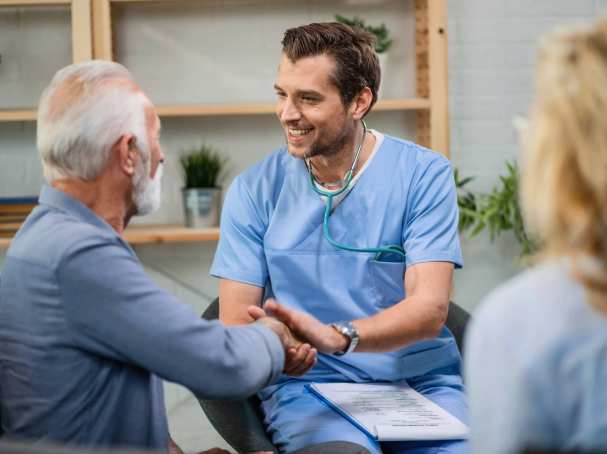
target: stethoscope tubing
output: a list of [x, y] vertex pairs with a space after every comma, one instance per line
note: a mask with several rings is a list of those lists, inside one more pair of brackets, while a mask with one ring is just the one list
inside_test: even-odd
[[342, 187], [338, 190], [333, 192], [325, 191], [318, 187], [310, 166], [304, 159], [309, 174], [310, 184], [313, 190], [319, 195], [327, 198], [323, 219], [323, 234], [326, 240], [333, 246], [339, 249], [359, 253], [376, 253], [375, 259], [378, 260], [382, 254], [394, 254], [401, 255], [404, 259], [406, 256], [404, 249], [399, 245], [388, 245], [384, 247], [372, 248], [359, 248], [342, 244], [334, 240], [331, 235], [329, 229], [329, 219], [331, 215], [333, 202], [333, 198], [341, 194], [348, 189], [352, 180], [355, 167], [358, 161], [359, 157], [367, 130], [365, 122], [361, 120], [363, 127], [363, 134], [360, 143], [358, 144], [352, 166], [347, 172], [344, 179]]

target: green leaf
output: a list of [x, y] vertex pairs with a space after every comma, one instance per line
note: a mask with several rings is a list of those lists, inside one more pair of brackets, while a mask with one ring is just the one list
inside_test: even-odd
[[531, 254], [538, 250], [539, 244], [538, 239], [530, 238], [526, 231], [519, 201], [519, 170], [516, 162], [506, 162], [506, 173], [498, 177], [498, 183], [487, 193], [473, 193], [463, 187], [471, 181], [473, 177], [461, 178], [458, 169], [454, 169], [454, 177], [457, 190], [457, 198], [460, 215], [459, 229], [462, 233], [472, 229], [469, 238], [476, 236], [485, 229], [489, 230], [487, 231], [492, 242], [504, 232], [511, 230], [521, 247], [522, 256]]
[[335, 16], [336, 21], [352, 27], [356, 27], [364, 30], [374, 35], [375, 39], [374, 48], [377, 53], [384, 53], [391, 47], [393, 40], [389, 38], [390, 33], [384, 22], [378, 26], [367, 25], [364, 20], [356, 16], [351, 19], [341, 15], [337, 14]]
[[201, 188], [218, 187], [222, 171], [224, 170], [228, 160], [211, 147], [203, 144], [196, 149], [183, 152], [179, 159], [184, 177], [184, 184], [186, 189], [191, 188]]

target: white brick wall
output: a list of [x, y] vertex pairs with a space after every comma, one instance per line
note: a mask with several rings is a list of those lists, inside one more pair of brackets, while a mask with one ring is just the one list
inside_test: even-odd
[[[498, 174], [504, 171], [504, 162], [517, 156], [519, 148], [517, 135], [512, 125], [512, 116], [525, 114], [532, 96], [532, 70], [537, 40], [540, 35], [557, 24], [591, 19], [607, 7], [607, 0], [449, 0], [449, 76], [452, 156], [454, 163], [464, 175], [476, 176], [472, 189], [487, 190], [496, 182]], [[247, 119], [187, 119], [166, 121], [163, 141], [168, 151], [169, 161], [165, 190], [165, 208], [151, 221], [164, 222], [180, 219], [181, 214], [176, 153], [184, 146], [197, 143], [204, 137], [230, 151], [235, 159], [231, 175], [264, 156], [281, 138], [271, 117]], [[456, 273], [456, 300], [471, 310], [485, 293], [518, 270], [515, 241], [507, 235], [491, 245], [485, 234], [471, 240], [464, 239], [465, 268]], [[41, 173], [34, 144], [34, 123], [0, 123], [0, 195], [16, 195], [37, 192], [41, 179]], [[193, 251], [206, 251], [212, 245], [186, 246], [164, 247], [153, 253], [151, 248], [138, 248], [143, 260], [153, 266], [169, 269], [180, 275], [197, 275], [191, 283], [209, 295], [216, 294], [216, 287], [206, 277], [211, 254], [201, 252], [197, 260], [184, 259]], [[14, 66], [11, 57], [14, 52], [28, 54], [27, 42], [9, 30], [17, 17], [23, 27], [31, 23], [39, 27], [36, 16], [26, 13], [12, 13], [0, 16], [6, 23], [2, 33], [6, 34], [0, 48], [5, 57], [0, 69], [0, 105], [14, 105], [12, 87], [17, 79], [33, 72], [26, 65]], [[53, 10], [52, 20], [45, 26], [57, 28], [46, 41], [53, 58], [64, 59], [64, 49], [56, 43], [65, 38], [60, 12]], [[406, 115], [380, 114], [375, 121], [390, 132], [400, 134], [412, 133]], [[142, 27], [141, 32], [153, 38], [153, 30], [127, 11], [122, 13], [122, 20], [133, 20], [133, 28]], [[324, 4], [316, 2], [310, 13], [298, 10], [298, 14], [320, 14]], [[135, 47], [132, 51], [133, 66], [140, 60], [142, 50]], [[395, 59], [409, 59], [407, 49], [398, 48]], [[41, 87], [41, 77], [33, 73], [35, 91]], [[392, 22], [395, 2], [390, 0], [388, 11]], [[259, 136], [251, 137], [251, 129], [245, 126], [252, 122]], [[161, 97], [162, 87], [151, 86]], [[45, 63], [43, 73], [49, 73], [47, 58]], [[190, 301], [197, 299], [186, 293], [185, 298]], [[175, 89], [174, 84], [167, 84], [169, 92]], [[187, 272], [185, 267], [192, 267], [196, 272]], [[36, 94], [26, 98], [37, 99]], [[153, 9], [147, 14], [154, 16]], [[375, 17], [384, 17], [376, 12]]]
[[[487, 191], [497, 182], [497, 176], [505, 171], [505, 161], [516, 158], [520, 150], [517, 134], [512, 125], [514, 115], [525, 115], [532, 98], [533, 88], [533, 67], [538, 37], [555, 25], [588, 20], [597, 16], [599, 11], [607, 6], [607, 1], [587, 0], [448, 0], [449, 34], [449, 70], [451, 147], [453, 163], [465, 175], [475, 176], [476, 180], [471, 185], [472, 189]], [[520, 270], [517, 260], [518, 246], [512, 235], [505, 235], [492, 244], [485, 233], [473, 239], [463, 239], [465, 268], [456, 272], [455, 301], [469, 309], [474, 308], [485, 294], [501, 282]]]
[[[452, 155], [454, 164], [465, 175], [475, 175], [474, 189], [487, 190], [496, 182], [498, 174], [504, 171], [504, 162], [517, 156], [519, 148], [511, 120], [513, 116], [526, 113], [532, 94], [532, 69], [537, 38], [555, 24], [592, 18], [607, 7], [607, 0], [449, 0], [449, 69]], [[179, 218], [181, 214], [175, 159], [180, 146], [198, 143], [201, 137], [208, 137], [233, 152], [236, 159], [233, 173], [264, 156], [280, 139], [274, 119], [269, 118], [237, 118], [228, 123], [223, 119], [183, 119], [167, 121], [163, 141], [169, 148], [169, 173], [174, 179], [165, 185], [165, 209], [153, 219], [162, 222]], [[217, 294], [217, 283], [207, 276], [214, 249], [214, 243], [193, 245], [141, 246], [137, 251], [150, 274], [160, 284], [201, 313], [210, 298]], [[471, 310], [489, 290], [519, 270], [516, 260], [516, 242], [508, 234], [492, 244], [484, 234], [471, 240], [463, 240], [465, 268], [456, 272], [455, 300]], [[34, 124], [0, 124], [0, 196], [37, 192], [41, 174], [34, 145]], [[221, 443], [203, 420], [195, 405], [179, 387], [168, 387], [168, 407], [174, 434], [190, 450]], [[405, 115], [379, 114], [376, 121], [389, 132], [404, 135], [412, 131]], [[8, 80], [0, 65], [0, 107], [7, 98], [2, 98], [2, 84]], [[6, 253], [0, 249], [0, 268]], [[0, 53], [6, 52], [0, 39]], [[323, 2], [316, 2], [317, 8], [322, 8]]]

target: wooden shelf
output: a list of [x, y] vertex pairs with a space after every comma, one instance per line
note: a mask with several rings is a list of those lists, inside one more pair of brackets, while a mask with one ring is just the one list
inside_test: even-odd
[[[183, 105], [175, 105], [161, 106], [157, 107], [158, 114], [162, 117], [185, 117], [208, 116], [251, 115], [275, 114], [275, 105], [272, 103], [258, 103], [254, 104]], [[410, 110], [417, 111], [430, 109], [430, 100], [426, 98], [407, 98], [405, 99], [397, 99], [381, 100], [374, 106], [373, 111], [403, 111]], [[34, 108], [30, 110], [0, 110], [0, 122], [17, 121], [35, 121], [37, 117], [37, 112]]]
[[195, 242], [216, 241], [219, 239], [219, 227], [207, 228], [189, 228], [178, 225], [134, 225], [127, 228], [124, 235], [125, 239], [132, 245], [144, 244], [165, 243]]
[[[188, 228], [178, 225], [134, 225], [126, 229], [124, 237], [131, 245], [171, 243], [216, 241], [219, 239], [219, 227], [209, 228]], [[0, 248], [8, 248], [12, 238], [0, 238]]]
[[0, 6], [25, 6], [46, 5], [68, 5], [72, 3], [72, 0], [0, 0]]
[[[212, 116], [235, 115], [252, 115], [275, 114], [275, 103], [258, 103], [256, 104], [194, 105], [185, 105], [161, 106], [157, 107], [158, 114], [162, 117]], [[430, 100], [423, 98], [409, 98], [407, 99], [401, 99], [381, 100], [374, 106], [373, 111], [423, 110], [430, 110]]]
[[0, 122], [19, 121], [36, 121], [37, 117], [37, 111], [32, 109], [33, 110], [12, 110], [0, 109]]

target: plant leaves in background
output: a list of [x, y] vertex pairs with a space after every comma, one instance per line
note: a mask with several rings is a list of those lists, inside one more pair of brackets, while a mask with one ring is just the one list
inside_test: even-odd
[[454, 170], [454, 176], [460, 213], [459, 226], [460, 232], [467, 234], [469, 238], [473, 238], [487, 227], [490, 239], [494, 241], [503, 232], [512, 230], [516, 239], [521, 246], [521, 255], [526, 256], [536, 252], [539, 247], [538, 240], [529, 236], [525, 228], [519, 200], [519, 170], [516, 162], [506, 162], [506, 175], [499, 175], [499, 183], [488, 193], [475, 193], [467, 189], [466, 185], [474, 179], [471, 177], [461, 178], [457, 169]]
[[216, 150], [209, 146], [202, 144], [199, 148], [185, 152], [180, 158], [180, 162], [184, 178], [184, 185], [185, 189], [196, 188], [209, 188], [218, 187], [221, 174], [227, 163], [228, 159], [220, 155]]
[[335, 17], [336, 21], [352, 27], [360, 28], [370, 33], [375, 36], [375, 41], [374, 45], [375, 51], [379, 54], [386, 52], [392, 45], [393, 41], [389, 36], [390, 34], [384, 22], [378, 26], [366, 25], [364, 20], [356, 16], [351, 19], [337, 14]]

